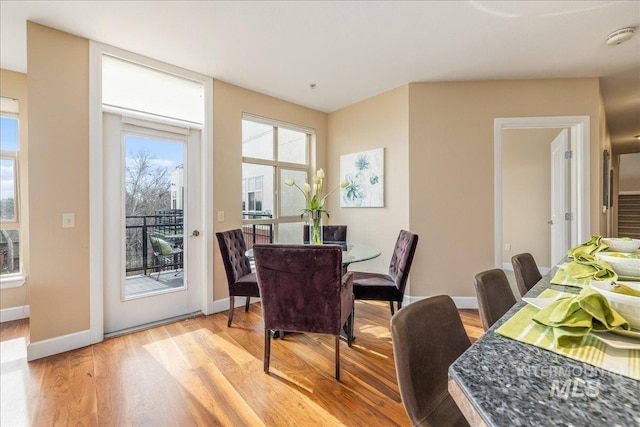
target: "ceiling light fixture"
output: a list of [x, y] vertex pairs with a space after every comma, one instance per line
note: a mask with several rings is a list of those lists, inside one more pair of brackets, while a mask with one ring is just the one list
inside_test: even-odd
[[634, 28], [630, 27], [626, 27], [615, 31], [608, 35], [606, 39], [607, 45], [611, 46], [618, 45], [632, 38], [634, 32]]

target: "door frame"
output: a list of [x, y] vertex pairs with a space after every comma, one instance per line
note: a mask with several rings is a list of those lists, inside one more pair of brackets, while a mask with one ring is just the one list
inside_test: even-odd
[[502, 249], [503, 239], [502, 190], [502, 131], [506, 129], [557, 128], [570, 128], [570, 149], [573, 153], [570, 176], [571, 193], [569, 206], [574, 216], [571, 226], [571, 237], [570, 244], [573, 246], [588, 239], [590, 235], [590, 116], [556, 116], [552, 117], [526, 117], [494, 118], [494, 263], [496, 268], [503, 268], [503, 253]]
[[[102, 54], [109, 54], [203, 83], [205, 116], [201, 137], [201, 169], [202, 213], [203, 221], [201, 233], [202, 237], [202, 260], [208, 260], [213, 258], [213, 167], [213, 82], [213, 78], [167, 64], [120, 49], [91, 40], [89, 48], [89, 202], [90, 209], [89, 222], [90, 237], [89, 242], [90, 263], [89, 268], [90, 294], [90, 345], [104, 340], [104, 270], [102, 261], [104, 257], [103, 169], [102, 162], [103, 149], [102, 98]], [[204, 261], [201, 267], [201, 275], [203, 282], [201, 288], [200, 303], [201, 311], [205, 314], [213, 314], [213, 272], [210, 263]]]
[[[567, 221], [565, 220], [564, 215], [568, 210], [567, 202], [568, 198], [567, 193], [570, 180], [569, 174], [569, 170], [566, 166], [568, 159], [564, 155], [565, 151], [569, 151], [569, 137], [567, 128], [563, 128], [550, 145], [550, 169], [551, 175], [550, 202], [550, 238], [551, 244], [549, 265], [553, 266], [570, 247]], [[560, 157], [553, 156], [557, 152]]]

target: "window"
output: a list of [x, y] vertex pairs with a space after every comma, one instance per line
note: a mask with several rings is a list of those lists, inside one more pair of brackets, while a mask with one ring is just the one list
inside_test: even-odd
[[278, 242], [299, 242], [302, 238], [302, 222], [299, 214], [304, 207], [304, 199], [297, 189], [284, 185], [284, 180], [289, 177], [302, 184], [307, 181], [310, 169], [310, 145], [313, 129], [303, 127], [247, 114], [244, 113], [242, 123], [242, 151], [243, 155], [242, 206], [243, 230], [249, 248], [253, 243]]
[[19, 192], [19, 169], [18, 165], [19, 137], [18, 100], [0, 97], [0, 177], [1, 182], [0, 191], [0, 280], [3, 282], [3, 287], [11, 287], [4, 284], [13, 281], [17, 278], [21, 279], [20, 242], [20, 215]]

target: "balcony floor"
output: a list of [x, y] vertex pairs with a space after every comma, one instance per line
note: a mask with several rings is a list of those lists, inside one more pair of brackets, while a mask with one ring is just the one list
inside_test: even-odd
[[170, 289], [182, 288], [184, 284], [184, 276], [182, 270], [179, 271], [176, 277], [176, 270], [170, 271], [162, 271], [158, 280], [156, 280], [157, 274], [145, 275], [131, 276], [126, 279], [125, 290], [125, 297], [139, 296], [148, 293], [162, 291]]

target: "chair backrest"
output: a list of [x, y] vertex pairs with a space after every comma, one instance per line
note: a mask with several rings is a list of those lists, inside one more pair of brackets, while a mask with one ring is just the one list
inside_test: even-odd
[[405, 288], [412, 263], [417, 245], [418, 241], [418, 235], [405, 230], [401, 230], [397, 239], [392, 257], [390, 262], [388, 274], [393, 278], [398, 289], [403, 293]]
[[516, 301], [504, 271], [500, 269], [492, 269], [477, 274], [474, 279], [474, 283], [478, 301], [480, 315], [485, 332], [514, 305]]
[[542, 278], [534, 258], [530, 253], [522, 253], [512, 257], [511, 259], [518, 288], [522, 297]]
[[[455, 305], [449, 296], [443, 295], [428, 298], [412, 303], [398, 311], [391, 319], [391, 330], [398, 385], [404, 406], [413, 425], [421, 425], [448, 396], [448, 367], [471, 345]], [[435, 419], [433, 425], [446, 425], [444, 421], [440, 424]]]
[[[316, 333], [339, 334], [344, 318], [341, 305], [342, 271], [342, 249], [335, 245], [302, 245], [256, 244], [253, 248], [257, 279], [261, 297], [264, 324], [266, 329]], [[347, 317], [353, 307], [348, 307]]]
[[241, 229], [234, 229], [222, 232], [217, 232], [216, 235], [220, 249], [226, 273], [229, 286], [236, 282], [240, 278], [251, 273], [250, 261], [245, 254], [246, 250], [246, 245], [243, 234]]
[[[324, 242], [347, 242], [347, 225], [322, 225], [322, 231], [323, 235], [322, 236]], [[303, 241], [307, 243], [310, 239], [310, 226], [306, 224], [303, 228]]]

